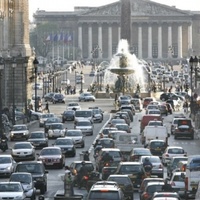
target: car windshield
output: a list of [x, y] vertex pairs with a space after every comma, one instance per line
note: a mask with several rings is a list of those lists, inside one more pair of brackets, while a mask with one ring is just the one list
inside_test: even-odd
[[116, 182], [120, 185], [130, 185], [131, 183], [129, 179], [130, 178], [124, 177], [111, 177], [107, 180], [109, 181], [113, 181]]
[[58, 118], [48, 118], [46, 122], [47, 123], [52, 123], [59, 122], [61, 120]]
[[154, 142], [151, 142], [150, 144], [150, 148], [153, 148], [166, 146], [166, 143], [163, 141], [164, 142], [158, 141]]
[[107, 200], [114, 200], [119, 199], [119, 196], [118, 191], [114, 191], [106, 190], [103, 192], [100, 190], [98, 191], [91, 191], [89, 195], [88, 200], [100, 200], [98, 199]]
[[44, 156], [45, 155], [60, 155], [61, 153], [62, 152], [58, 149], [43, 149], [40, 154], [40, 155]]
[[[89, 170], [87, 171], [93, 171], [94, 169], [94, 167], [92, 163], [85, 163], [85, 167]], [[79, 171], [82, 166], [82, 164], [81, 163], [77, 163], [75, 168], [76, 168], [77, 171]]]
[[79, 126], [91, 126], [91, 122], [87, 121], [79, 121], [79, 123], [78, 121], [76, 125]]
[[[150, 162], [153, 163], [161, 163], [161, 161], [159, 157], [149, 157]], [[145, 160], [145, 156], [142, 160], [143, 163]]]
[[172, 149], [168, 149], [168, 153], [173, 154], [184, 154], [184, 150], [182, 149], [174, 148]]
[[134, 150], [134, 154], [137, 155], [151, 155], [150, 151], [147, 149], [142, 149], [140, 150]]
[[73, 143], [71, 139], [59, 139], [55, 141], [55, 145], [73, 145]]
[[127, 130], [125, 131], [129, 130], [129, 126], [125, 125], [121, 124], [123, 125], [116, 125], [116, 128], [119, 130]]
[[13, 128], [13, 132], [14, 131], [27, 130], [27, 127], [25, 126], [14, 126]]
[[19, 144], [16, 143], [13, 148], [14, 149], [32, 149], [32, 146], [30, 144], [26, 143], [17, 143]]
[[66, 136], [81, 136], [82, 135], [80, 131], [70, 131], [68, 132], [67, 130]]
[[76, 111], [75, 114], [76, 117], [91, 117], [92, 115], [92, 111]]
[[40, 138], [44, 138], [44, 134], [42, 133], [31, 133], [30, 137], [28, 138], [33, 139]]
[[122, 165], [120, 169], [120, 172], [123, 174], [129, 174], [139, 172], [143, 171], [142, 170], [142, 169], [141, 165]]
[[0, 184], [0, 192], [22, 192], [22, 187], [19, 186], [21, 185], [14, 183], [9, 183], [7, 184], [3, 183], [5, 184]]
[[86, 97], [93, 96], [90, 94], [84, 94], [84, 96], [88, 96]]
[[0, 164], [12, 163], [11, 162], [11, 158], [7, 157], [0, 157]]
[[154, 194], [152, 193], [156, 192], [162, 191], [162, 185], [152, 185], [148, 187], [147, 188], [147, 192], [151, 194]]
[[61, 124], [51, 124], [50, 129], [63, 129], [63, 125]]
[[64, 114], [74, 114], [74, 111], [72, 110], [68, 110], [70, 111], [65, 111]]
[[25, 183], [30, 183], [31, 182], [31, 178], [30, 175], [26, 174], [12, 174], [10, 178], [10, 181]]
[[31, 174], [35, 173], [38, 174], [36, 173], [41, 173], [43, 170], [42, 166], [40, 164], [34, 163], [30, 163], [32, 164], [21, 164], [17, 165], [16, 170], [18, 172], [24, 172], [33, 173]]
[[74, 106], [80, 106], [76, 103], [69, 103], [68, 105], [69, 107]]

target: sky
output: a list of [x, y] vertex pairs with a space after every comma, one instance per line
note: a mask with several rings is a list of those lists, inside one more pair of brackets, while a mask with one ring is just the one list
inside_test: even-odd
[[[101, 6], [118, 1], [116, 0], [29, 0], [29, 19], [32, 20], [33, 12], [34, 14], [37, 10], [37, 9], [41, 10], [50, 11], [73, 11], [75, 6], [91, 6], [89, 7]], [[148, 1], [153, 1], [162, 4], [172, 6], [176, 6], [176, 8], [184, 10], [200, 11], [200, 5], [199, 0], [150, 0]]]

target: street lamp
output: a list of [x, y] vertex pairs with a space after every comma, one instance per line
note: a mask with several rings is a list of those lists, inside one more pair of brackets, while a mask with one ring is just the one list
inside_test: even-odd
[[35, 112], [37, 112], [39, 101], [38, 103], [37, 92], [37, 66], [39, 63], [36, 57], [35, 58], [33, 62], [34, 67], [35, 71]]
[[197, 79], [198, 65], [198, 59], [196, 55], [193, 60], [193, 64], [195, 73], [195, 90], [197, 87]]
[[123, 96], [125, 93], [125, 74], [123, 74], [122, 78], [123, 76]]
[[80, 93], [84, 92], [83, 91], [83, 72], [82, 71], [80, 72], [81, 78], [81, 88]]
[[13, 79], [12, 83], [13, 83], [12, 87], [13, 91], [12, 90], [13, 94], [13, 102], [12, 117], [12, 123], [14, 126], [16, 122], [15, 119], [15, 108], [16, 110], [15, 101], [15, 69], [17, 64], [16, 63], [16, 58], [13, 58], [12, 66], [13, 72]]
[[4, 60], [1, 56], [0, 61], [0, 138], [2, 138], [3, 134], [3, 129], [2, 114], [2, 109], [3, 111], [2, 106], [2, 82], [1, 84], [2, 80], [2, 72], [4, 69]]

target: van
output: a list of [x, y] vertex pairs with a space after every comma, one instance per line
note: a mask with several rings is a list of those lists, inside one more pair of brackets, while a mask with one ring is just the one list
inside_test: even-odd
[[163, 121], [161, 115], [151, 114], [147, 115], [144, 115], [141, 120], [138, 121], [142, 122], [140, 124], [140, 132], [142, 133], [145, 127], [148, 125], [149, 121], [155, 120], [159, 121]]
[[185, 199], [194, 198], [197, 191], [199, 181], [200, 173], [200, 155], [191, 155], [193, 156], [188, 156], [188, 161], [186, 166], [185, 183]]
[[76, 110], [75, 113], [75, 118], [74, 122], [76, 125], [76, 122], [83, 119], [87, 119], [91, 121], [93, 124], [93, 111], [90, 109], [86, 110]]

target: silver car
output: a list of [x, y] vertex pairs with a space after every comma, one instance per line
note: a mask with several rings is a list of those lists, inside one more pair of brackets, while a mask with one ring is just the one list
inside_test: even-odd
[[87, 120], [82, 119], [84, 120], [78, 120], [75, 125], [75, 129], [77, 129], [81, 130], [84, 135], [93, 135], [93, 131], [94, 127], [90, 120], [85, 119]]
[[39, 127], [43, 127], [45, 123], [48, 118], [55, 117], [53, 113], [45, 113], [47, 114], [42, 114], [39, 119]]
[[0, 176], [7, 176], [9, 177], [12, 173], [16, 164], [16, 162], [15, 161], [11, 155], [0, 155]]
[[29, 131], [27, 125], [23, 124], [17, 124], [19, 125], [14, 125], [11, 131], [10, 135], [10, 139], [11, 141], [15, 140], [19, 140], [23, 139], [23, 140], [25, 139], [26, 141], [29, 137]]
[[67, 130], [65, 134], [65, 138], [72, 138], [76, 147], [80, 146], [80, 147], [84, 148], [85, 146], [85, 138], [81, 130], [75, 129], [70, 129], [72, 130]]

